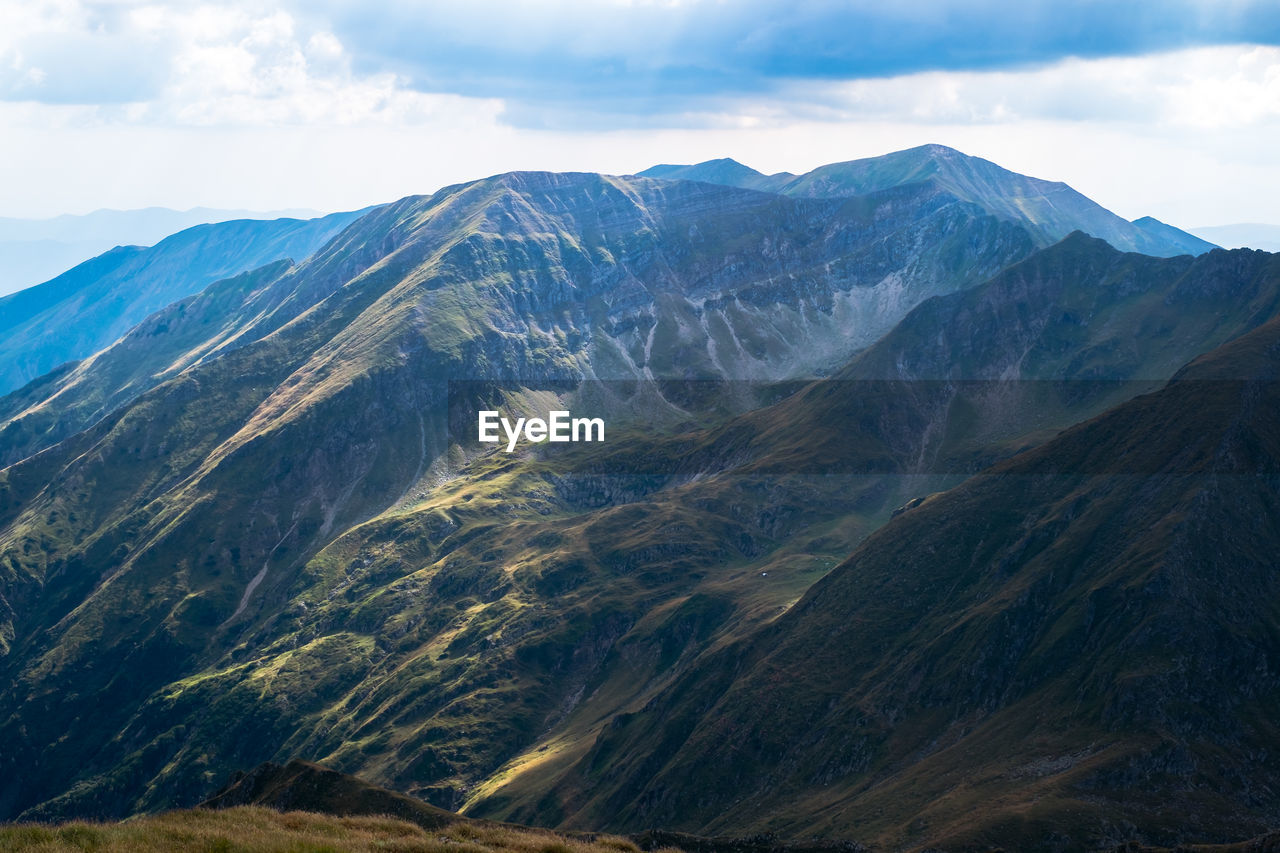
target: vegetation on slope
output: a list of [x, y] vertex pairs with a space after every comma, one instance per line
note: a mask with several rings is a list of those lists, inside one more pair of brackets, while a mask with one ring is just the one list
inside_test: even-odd
[[404, 819], [374, 816], [337, 816], [301, 811], [281, 812], [261, 806], [241, 806], [221, 811], [194, 809], [145, 816], [119, 823], [70, 822], [54, 825], [0, 825], [0, 849], [24, 853], [167, 853], [177, 850], [206, 853], [380, 853], [391, 851], [398, 853], [638, 853], [639, 847], [626, 839], [604, 835], [587, 841], [546, 831], [491, 823], [459, 822], [439, 828], [425, 828]]

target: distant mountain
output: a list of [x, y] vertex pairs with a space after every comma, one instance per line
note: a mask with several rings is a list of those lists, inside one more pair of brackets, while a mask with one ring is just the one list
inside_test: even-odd
[[308, 220], [240, 220], [193, 227], [167, 238], [150, 248], [120, 247], [84, 263], [47, 282], [0, 299], [0, 393], [12, 390], [68, 361], [85, 358], [117, 339], [150, 313], [198, 291], [214, 281], [284, 258], [304, 259], [365, 211], [357, 211]]
[[722, 158], [693, 165], [657, 165], [640, 172], [637, 176], [670, 180], [693, 180], [772, 192], [778, 190], [796, 177], [788, 172], [767, 176], [730, 158]]
[[1017, 174], [981, 158], [969, 156], [943, 145], [926, 145], [881, 156], [827, 165], [798, 176], [783, 172], [769, 177], [725, 158], [690, 166], [661, 165], [642, 171], [639, 175], [721, 183], [801, 197], [841, 197], [859, 195], [927, 181], [1005, 221], [1015, 222], [1026, 228], [1042, 246], [1057, 242], [1076, 229], [1106, 240], [1118, 249], [1159, 256], [1203, 253], [1214, 245], [1154, 220], [1130, 223], [1065, 185]]
[[1180, 254], [1200, 255], [1220, 246], [1216, 244], [1205, 240], [1190, 233], [1164, 223], [1152, 217], [1148, 216], [1133, 220], [1132, 224], [1157, 239], [1165, 242], [1170, 246], [1181, 250]]
[[1273, 569], [1280, 524], [1275, 505], [1280, 469], [1280, 320], [1274, 320], [1192, 362], [1170, 382], [952, 489], [916, 503], [873, 535], [772, 625], [692, 666], [658, 698], [616, 718], [568, 772], [576, 786], [557, 795], [576, 809], [566, 823], [610, 826], [745, 827], [791, 835], [852, 835], [889, 849], [1092, 849], [1133, 839], [1162, 844], [1246, 838], [1280, 824], [1274, 709], [1280, 698], [1273, 662], [1280, 658], [1280, 580]]
[[321, 216], [317, 211], [287, 210], [263, 212], [198, 208], [182, 211], [153, 207], [139, 210], [100, 210], [86, 215], [66, 215], [45, 219], [0, 218], [0, 295], [42, 282], [84, 261], [118, 246], [149, 246], [170, 235], [195, 225], [241, 219], [314, 218]]
[[1198, 235], [1207, 240], [1211, 240], [1227, 248], [1250, 248], [1273, 252], [1280, 252], [1280, 225], [1249, 223], [1199, 227], [1192, 230]]

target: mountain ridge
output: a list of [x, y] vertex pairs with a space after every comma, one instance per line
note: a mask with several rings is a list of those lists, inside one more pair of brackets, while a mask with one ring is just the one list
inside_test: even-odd
[[1041, 246], [1052, 244], [1078, 229], [1107, 240], [1119, 250], [1166, 256], [1207, 251], [1215, 246], [1196, 236], [1153, 220], [1140, 224], [1128, 222], [1062, 183], [1025, 176], [1005, 169], [985, 159], [968, 155], [943, 145], [929, 144], [878, 156], [825, 165], [798, 176], [788, 173], [766, 176], [731, 160], [715, 160], [689, 166], [660, 165], [637, 173], [642, 176], [665, 177], [733, 184], [792, 196], [823, 197], [855, 195], [930, 180], [962, 200], [980, 205], [991, 214], [1027, 227]]
[[268, 220], [282, 218], [311, 219], [325, 215], [317, 211], [295, 210], [260, 211], [220, 209], [198, 207], [183, 211], [159, 207], [129, 210], [100, 209], [84, 215], [65, 214], [47, 218], [0, 217], [0, 296], [37, 284], [115, 247], [150, 246], [168, 236], [196, 225], [239, 219]]
[[146, 316], [200, 290], [212, 282], [295, 254], [304, 259], [364, 211], [334, 214], [314, 220], [240, 220], [196, 226], [172, 235], [151, 248], [121, 247], [83, 263], [49, 281], [0, 299], [0, 390], [13, 390], [66, 362], [88, 357], [131, 329]]

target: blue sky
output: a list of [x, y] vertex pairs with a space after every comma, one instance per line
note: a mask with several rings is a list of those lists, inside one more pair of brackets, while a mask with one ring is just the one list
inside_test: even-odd
[[437, 3], [262, 0], [151, 2], [144, 0], [0, 0], [0, 215], [40, 216], [105, 207], [173, 206], [350, 208], [513, 168], [585, 169], [624, 173], [652, 164], [731, 156], [764, 171], [794, 170], [931, 142], [944, 143], [1041, 177], [1065, 180], [1125, 216], [1151, 214], [1186, 226], [1280, 218], [1280, 4], [1249, 0], [1093, 2], [722, 0], [622, 0]]

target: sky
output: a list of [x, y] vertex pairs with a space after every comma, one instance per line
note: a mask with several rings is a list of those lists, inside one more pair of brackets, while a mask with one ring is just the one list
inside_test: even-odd
[[763, 172], [796, 171], [935, 141], [1024, 173], [1065, 182], [1129, 219], [1148, 214], [1183, 227], [1280, 219], [1280, 2], [1252, 0], [963, 0], [472, 0], [465, 2], [318, 0], [0, 0], [0, 216], [43, 217], [106, 208], [173, 207], [353, 209], [513, 169], [577, 170], [629, 174], [656, 163], [688, 163], [727, 155]]

